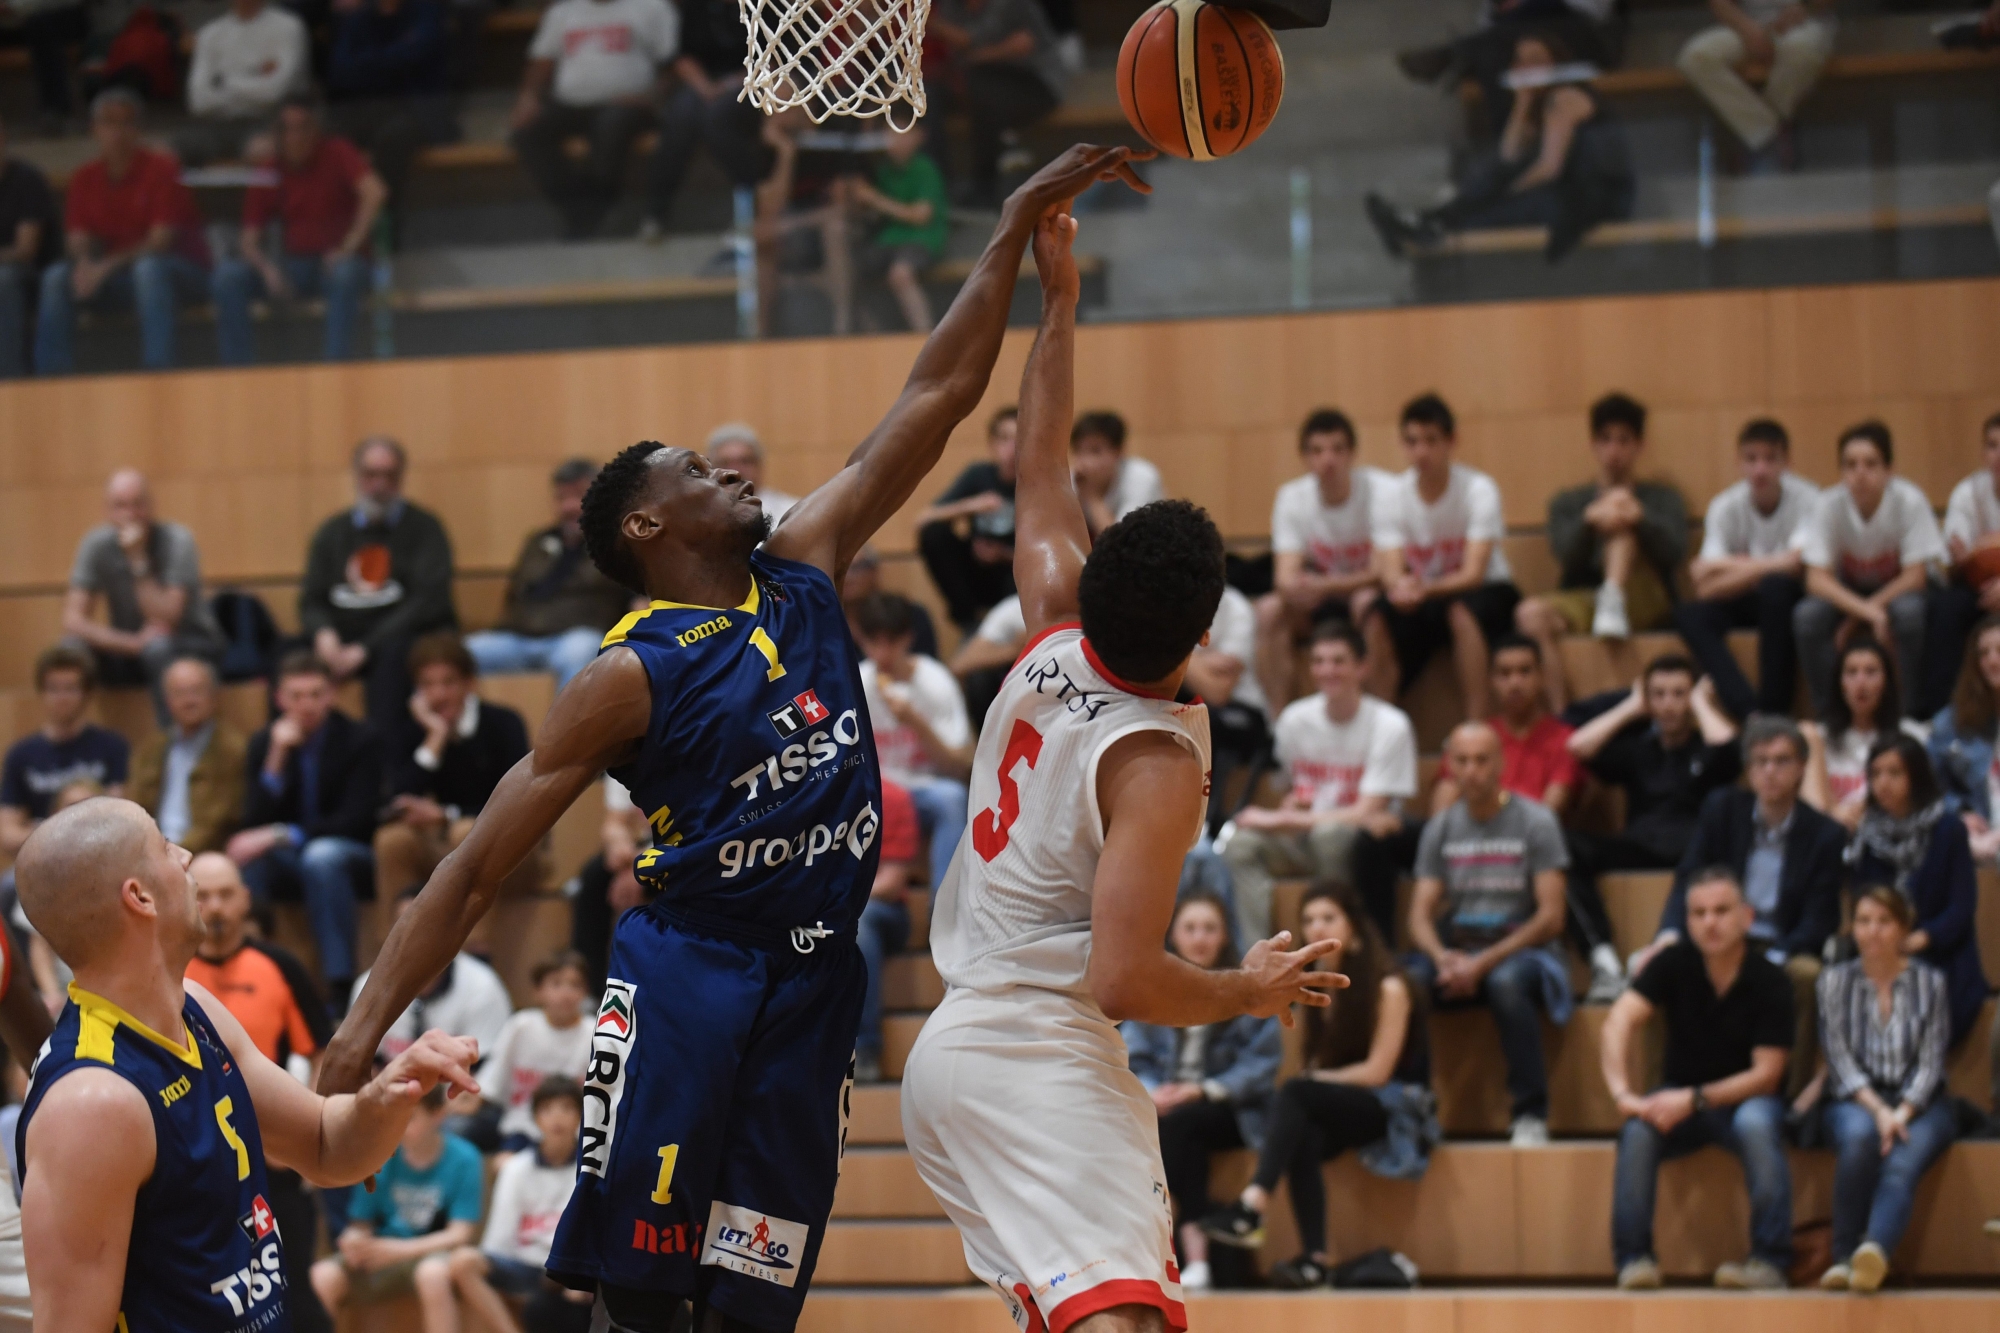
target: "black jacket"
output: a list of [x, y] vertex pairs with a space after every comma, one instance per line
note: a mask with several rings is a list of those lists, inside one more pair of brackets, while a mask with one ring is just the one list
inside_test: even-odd
[[317, 809], [303, 809], [300, 750], [287, 755], [283, 784], [276, 795], [265, 786], [263, 772], [271, 741], [269, 726], [259, 731], [249, 742], [247, 757], [246, 827], [279, 823], [300, 826], [308, 840], [331, 836], [367, 843], [372, 840], [383, 795], [383, 767], [379, 740], [372, 728], [336, 710], [328, 714], [318, 762]]
[[417, 763], [414, 755], [424, 738], [413, 722], [399, 731], [390, 765], [390, 796], [409, 794], [427, 797], [446, 807], [456, 807], [462, 816], [477, 816], [506, 772], [528, 752], [528, 735], [520, 713], [483, 697], [479, 702], [478, 724], [472, 736], [462, 739], [454, 735], [448, 739], [437, 770], [427, 769]]
[[[1787, 956], [1818, 955], [1839, 924], [1841, 889], [1845, 874], [1843, 856], [1847, 835], [1843, 826], [1801, 801], [1796, 804], [1786, 839], [1778, 902], [1772, 916], [1779, 946]], [[1757, 798], [1750, 790], [1733, 786], [1712, 791], [1704, 801], [1691, 839], [1675, 873], [1673, 889], [1662, 915], [1660, 929], [1687, 935], [1685, 896], [1688, 883], [1698, 871], [1724, 865], [1740, 878], [1744, 874], [1752, 847]]]

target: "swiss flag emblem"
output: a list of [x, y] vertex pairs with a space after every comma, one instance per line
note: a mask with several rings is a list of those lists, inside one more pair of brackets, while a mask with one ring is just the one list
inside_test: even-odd
[[254, 1196], [251, 1214], [258, 1238], [262, 1239], [272, 1233], [275, 1229], [274, 1215], [262, 1195]]
[[829, 711], [817, 698], [815, 692], [810, 689], [794, 697], [793, 703], [798, 707], [808, 726], [826, 720], [830, 715]]

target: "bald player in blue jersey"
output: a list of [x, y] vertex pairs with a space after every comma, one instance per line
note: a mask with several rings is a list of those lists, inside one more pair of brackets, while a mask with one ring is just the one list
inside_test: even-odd
[[183, 975], [203, 936], [186, 849], [169, 844], [147, 812], [129, 801], [97, 797], [51, 816], [29, 837], [15, 865], [20, 900], [32, 925], [75, 973], [67, 1002], [37, 1060], [17, 1130], [26, 1259], [36, 1329], [125, 1333], [282, 1333], [289, 1328], [281, 1236], [268, 1202], [266, 1158], [328, 1188], [351, 1184], [380, 1167], [395, 1150], [416, 1102], [440, 1081], [476, 1097], [476, 1043], [434, 1032], [426, 1035], [352, 1095], [320, 1097], [267, 1058], [220, 1001]]
[[695, 1330], [791, 1330], [798, 1319], [828, 1220], [845, 1136], [846, 1094], [866, 975], [853, 929], [874, 881], [881, 778], [839, 590], [850, 561], [935, 466], [953, 429], [979, 404], [997, 358], [1021, 264], [1038, 220], [1099, 180], [1121, 178], [1143, 191], [1124, 148], [1074, 147], [1015, 192], [974, 272], [921, 351], [899, 400], [833, 479], [796, 505], [773, 532], [750, 482], [692, 450], [647, 443], [628, 448], [602, 470], [584, 501], [585, 540], [599, 569], [649, 600], [608, 635], [602, 653], [558, 696], [530, 754], [502, 780], [467, 839], [442, 864], [392, 933], [322, 1064], [322, 1087], [354, 1087], [384, 1031], [451, 959], [506, 877], [605, 770], [627, 785], [655, 833], [634, 869], [652, 899], [619, 920], [587, 1078], [579, 1180], [547, 1265], [558, 1282], [599, 1293], [609, 1326], [632, 1333], [663, 1333], [694, 1304]]

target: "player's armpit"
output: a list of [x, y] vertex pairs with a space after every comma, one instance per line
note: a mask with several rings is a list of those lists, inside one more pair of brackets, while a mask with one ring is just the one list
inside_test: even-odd
[[136, 1196], [155, 1166], [156, 1144], [151, 1114], [141, 1091], [109, 1069], [83, 1068], [64, 1076], [46, 1093], [29, 1125], [22, 1202], [22, 1236], [36, 1329], [109, 1330], [117, 1325]]

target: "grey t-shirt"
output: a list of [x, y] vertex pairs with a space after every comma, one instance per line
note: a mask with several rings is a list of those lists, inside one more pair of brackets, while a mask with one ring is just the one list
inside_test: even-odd
[[[110, 626], [128, 632], [140, 630], [145, 624], [131, 567], [118, 541], [115, 528], [107, 522], [88, 531], [79, 545], [70, 577], [70, 587], [105, 597]], [[222, 637], [203, 596], [198, 549], [192, 533], [179, 523], [154, 521], [148, 539], [148, 559], [153, 575], [163, 586], [187, 589], [186, 605], [175, 633], [181, 636], [219, 641]]]
[[1475, 822], [1461, 799], [1423, 829], [1415, 864], [1415, 876], [1443, 881], [1445, 910], [1438, 925], [1441, 938], [1451, 947], [1482, 947], [1506, 936], [1535, 912], [1534, 877], [1548, 870], [1566, 868], [1569, 863], [1559, 822], [1546, 807], [1531, 799], [1509, 794], [1491, 820]]
[[963, 0], [939, 0], [936, 12], [939, 17], [966, 30], [975, 49], [997, 44], [1025, 28], [1034, 38], [1034, 51], [1024, 59], [1008, 62], [1025, 66], [1033, 71], [1059, 100], [1063, 95], [1069, 74], [1058, 51], [1056, 34], [1038, 0], [987, 0], [976, 14]]

